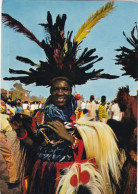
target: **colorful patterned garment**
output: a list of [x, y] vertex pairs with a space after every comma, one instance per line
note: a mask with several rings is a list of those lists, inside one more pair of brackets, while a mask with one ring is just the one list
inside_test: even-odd
[[[42, 145], [43, 140], [44, 142], [44, 137], [41, 132], [42, 126], [44, 126], [44, 133], [51, 139], [55, 137], [56, 141], [60, 139], [55, 133], [51, 132], [51, 130], [46, 127], [45, 127], [48, 121], [53, 121], [58, 120], [65, 124], [67, 129], [68, 133], [73, 134], [78, 137], [80, 138], [80, 137], [77, 131], [74, 126], [72, 119], [75, 119], [75, 114], [74, 114], [76, 107], [76, 100], [73, 95], [72, 97], [71, 95], [71, 99], [66, 108], [62, 110], [57, 107], [51, 103], [51, 100], [50, 96], [46, 102], [45, 107], [43, 111], [40, 110], [36, 115], [42, 117], [39, 120], [39, 124], [37, 127], [36, 138], [38, 141], [39, 145], [37, 148], [36, 153], [37, 159], [31, 172], [28, 180], [28, 175], [27, 178], [27, 185], [26, 187], [24, 183], [24, 193], [35, 194], [39, 193], [43, 193], [54, 194], [57, 186], [58, 184], [60, 173], [63, 174], [64, 172], [63, 168], [66, 168], [72, 165], [76, 159], [75, 158], [74, 154], [74, 150], [70, 147], [68, 142], [64, 140], [60, 143], [59, 143], [54, 146], [50, 143], [45, 146]], [[79, 140], [79, 145], [81, 145], [81, 155], [78, 149], [76, 149], [76, 153], [79, 157], [79, 162], [87, 162], [86, 157], [83, 145], [83, 141]], [[92, 163], [96, 164], [94, 159], [92, 159]], [[42, 119], [43, 115], [45, 119]], [[27, 186], [27, 190], [26, 192], [26, 188]]]
[[[79, 135], [77, 131], [76, 131], [74, 127], [68, 127], [69, 126], [69, 122], [72, 122], [72, 119], [75, 119], [75, 115], [74, 113], [77, 106], [76, 100], [74, 96], [71, 96], [71, 98], [69, 102], [65, 108], [64, 109], [60, 109], [56, 106], [52, 104], [51, 99], [51, 97], [50, 96], [46, 102], [45, 107], [43, 111], [40, 111], [44, 119], [40, 119], [39, 123], [37, 122], [36, 141], [37, 139], [38, 144], [36, 152], [37, 152], [37, 158], [48, 162], [55, 162], [74, 161], [74, 158], [72, 148], [69, 147], [69, 142], [66, 141], [62, 139], [58, 136], [50, 129], [46, 126], [47, 124], [47, 122], [51, 122], [57, 120], [58, 120], [64, 124], [68, 125], [67, 126], [66, 128], [68, 128], [67, 130], [69, 134], [79, 137]], [[48, 136], [47, 137], [49, 140], [49, 144], [45, 146], [41, 145], [44, 140], [44, 136]], [[58, 143], [56, 145], [56, 142], [60, 142]]]

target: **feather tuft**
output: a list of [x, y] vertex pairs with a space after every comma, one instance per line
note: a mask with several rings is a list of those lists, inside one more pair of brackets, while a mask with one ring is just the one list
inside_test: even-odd
[[91, 14], [93, 15], [88, 18], [88, 19], [81, 27], [78, 31], [74, 39], [79, 43], [81, 41], [85, 38], [86, 38], [86, 36], [91, 30], [99, 21], [101, 19], [105, 17], [113, 10], [114, 10], [115, 6], [114, 8], [114, 2], [109, 2], [104, 6], [103, 6], [98, 10], [97, 10], [95, 14]]
[[70, 184], [70, 180], [73, 174], [77, 175], [77, 176], [79, 180], [79, 176], [78, 165], [82, 166], [81, 167], [81, 172], [86, 171], [89, 173], [90, 177], [89, 183], [85, 184], [85, 187], [87, 187], [90, 192], [90, 193], [94, 193], [99, 194], [104, 193], [104, 187], [103, 180], [99, 172], [94, 168], [92, 163], [86, 162], [81, 164], [79, 163], [74, 163], [70, 168], [66, 169], [65, 175], [61, 176], [61, 178], [57, 188], [56, 194], [70, 194], [77, 193], [78, 190], [81, 185], [84, 185], [80, 182], [76, 187], [74, 187]]
[[6, 26], [7, 26], [14, 29], [15, 31], [23, 34], [33, 41], [36, 42], [41, 48], [41, 44], [40, 41], [36, 38], [32, 32], [31, 32], [26, 28], [18, 21], [13, 18], [9, 15], [4, 13], [2, 13], [2, 21], [5, 25]]
[[88, 114], [85, 114], [84, 116], [79, 119], [76, 123], [77, 125], [77, 129], [83, 140], [87, 159], [94, 158], [96, 159], [96, 164], [97, 162], [98, 169], [101, 173], [105, 186], [108, 182], [111, 188], [110, 177], [109, 171], [111, 174], [117, 185], [118, 183], [119, 185], [120, 177], [120, 167], [121, 169], [120, 163], [119, 156], [120, 158], [120, 153], [117, 144], [117, 139], [114, 133], [110, 127], [106, 124], [105, 123], [96, 121], [97, 122], [92, 121]]

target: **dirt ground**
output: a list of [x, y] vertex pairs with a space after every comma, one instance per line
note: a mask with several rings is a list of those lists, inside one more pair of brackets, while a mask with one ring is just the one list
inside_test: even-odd
[[[0, 152], [0, 194], [22, 194], [21, 184], [17, 187], [12, 189], [8, 189], [8, 187], [7, 183], [9, 179], [8, 178], [8, 173], [5, 161], [2, 156]], [[16, 134], [13, 130], [12, 132], [8, 132], [6, 133], [8, 140], [9, 144], [11, 145], [12, 149], [16, 164], [17, 168], [18, 171], [19, 152], [19, 141], [16, 137]]]

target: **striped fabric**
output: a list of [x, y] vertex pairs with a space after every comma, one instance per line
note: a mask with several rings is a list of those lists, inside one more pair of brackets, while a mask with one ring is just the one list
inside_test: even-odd
[[105, 106], [101, 105], [99, 105], [99, 119], [102, 123], [103, 119], [103, 118], [107, 118], [107, 114]]

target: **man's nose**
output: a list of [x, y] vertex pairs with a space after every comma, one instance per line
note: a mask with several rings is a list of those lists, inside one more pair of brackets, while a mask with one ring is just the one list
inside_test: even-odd
[[57, 91], [58, 95], [62, 95], [64, 93], [63, 89], [59, 88], [61, 89], [58, 89], [58, 93]]

